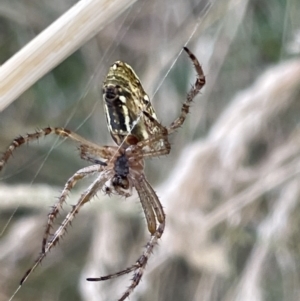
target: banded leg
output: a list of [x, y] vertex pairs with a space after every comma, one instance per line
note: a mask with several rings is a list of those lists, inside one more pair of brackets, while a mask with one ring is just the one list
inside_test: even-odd
[[164, 231], [165, 226], [165, 222], [164, 222], [160, 224], [159, 225], [155, 234], [151, 238], [149, 242], [147, 243], [146, 248], [144, 252], [140, 258], [137, 261], [135, 265], [135, 271], [130, 285], [118, 301], [123, 301], [132, 293], [135, 288], [139, 283], [142, 277], [147, 264], [148, 260], [150, 256], [153, 252], [154, 246], [157, 244], [158, 240], [162, 235]]
[[[158, 239], [162, 236], [165, 226], [165, 214], [163, 210], [162, 206], [155, 192], [144, 176], [143, 174], [134, 184], [137, 190], [145, 213], [148, 225], [148, 228], [151, 234], [150, 240], [147, 244], [143, 253], [138, 259], [134, 265], [116, 273], [101, 277], [97, 278], [87, 278], [88, 281], [103, 281], [115, 278], [129, 273], [134, 271], [134, 273], [131, 284], [118, 301], [123, 301], [132, 293], [135, 288], [139, 283], [142, 277], [147, 264], [148, 260], [150, 256], [153, 252], [154, 247], [157, 243]], [[148, 219], [150, 216], [151, 222], [156, 224], [156, 220], [160, 223], [153, 234], [150, 229], [151, 224]], [[145, 205], [148, 211], [149, 205], [152, 213], [154, 211], [156, 219], [151, 215], [145, 210]], [[154, 218], [154, 222], [152, 220]]]
[[118, 277], [129, 273], [135, 271], [130, 285], [118, 301], [123, 301], [132, 293], [134, 289], [139, 283], [142, 277], [149, 258], [153, 251], [154, 246], [156, 245], [158, 240], [162, 235], [164, 231], [165, 226], [165, 222], [160, 223], [155, 233], [151, 237], [150, 241], [148, 242], [142, 255], [138, 259], [134, 265], [128, 268], [116, 273], [101, 277], [97, 278], [88, 278], [85, 280], [92, 281], [103, 281], [113, 279]]
[[[147, 112], [143, 111], [144, 116], [146, 116], [151, 123], [158, 129], [159, 129], [157, 133], [153, 134], [153, 136], [147, 139], [138, 142], [138, 146], [142, 148], [146, 147], [143, 151], [144, 157], [151, 157], [170, 154], [169, 153], [171, 148], [170, 144], [168, 140], [168, 130], [163, 126], [154, 118]], [[153, 145], [153, 148], [149, 150], [146, 146]]]
[[201, 66], [198, 60], [192, 52], [186, 47], [182, 48], [186, 51], [190, 58], [194, 66], [197, 73], [197, 78], [195, 83], [191, 88], [187, 95], [186, 99], [182, 106], [180, 116], [172, 122], [170, 126], [168, 128], [168, 133], [170, 134], [172, 133], [183, 124], [189, 111], [189, 106], [190, 108], [191, 103], [195, 97], [200, 91], [205, 84], [206, 80]]
[[[131, 146], [131, 148], [132, 152], [136, 152], [135, 148], [138, 147], [136, 155], [135, 153], [135, 158], [140, 159], [147, 157], [154, 157], [162, 155], [166, 155], [169, 154], [171, 148], [170, 144], [168, 140], [168, 130], [164, 127], [155, 119], [149, 114], [145, 111], [143, 111], [144, 116], [148, 118], [153, 124], [155, 126], [159, 129], [158, 133], [155, 134], [151, 137], [147, 139], [139, 141], [136, 145]], [[149, 148], [149, 145], [151, 145], [151, 148]]]
[[[171, 149], [170, 143], [169, 143], [167, 135], [156, 135], [148, 139], [140, 141], [135, 145], [129, 146], [130, 152], [134, 153], [135, 159], [140, 159], [148, 157], [155, 157], [169, 154]], [[151, 145], [151, 148], [148, 146]]]
[[[105, 146], [101, 147], [97, 146], [96, 147], [85, 144], [81, 144], [79, 147], [80, 153], [81, 158], [94, 164], [99, 164], [103, 166], [107, 166], [107, 165], [111, 159], [119, 154], [118, 149], [118, 147], [109, 146]], [[103, 160], [99, 160], [100, 156]]]
[[81, 169], [74, 174], [71, 178], [69, 178], [57, 202], [52, 208], [52, 209], [48, 215], [48, 217], [45, 231], [43, 236], [42, 245], [42, 253], [45, 253], [46, 243], [47, 245], [49, 234], [50, 236], [50, 231], [53, 225], [54, 221], [62, 208], [70, 192], [79, 180], [83, 179], [87, 176], [103, 171], [103, 167], [99, 165], [94, 165], [92, 166], [86, 167]]
[[50, 135], [50, 134], [59, 136], [64, 138], [68, 138], [81, 144], [83, 144], [94, 148], [98, 148], [98, 153], [101, 153], [102, 149], [105, 153], [105, 149], [89, 141], [77, 134], [67, 129], [59, 127], [46, 127], [46, 128], [38, 130], [34, 133], [31, 133], [24, 136], [20, 136], [14, 139], [2, 156], [0, 160], [0, 172], [4, 166], [12, 155], [13, 151], [17, 148], [26, 143], [37, 140], [43, 137]]
[[[147, 180], [144, 175], [142, 175], [138, 178], [139, 179], [134, 181], [134, 185], [138, 193], [146, 218], [148, 226], [149, 231], [151, 234], [155, 234], [157, 226], [156, 219], [159, 223], [163, 223], [165, 220], [165, 214], [162, 206], [156, 193]], [[151, 207], [153, 212], [155, 213], [155, 217], [153, 218], [152, 223], [149, 222], [147, 217], [147, 213], [145, 209], [147, 204], [148, 207]], [[153, 224], [155, 224], [155, 225], [154, 229], [149, 226]]]
[[47, 243], [45, 248], [45, 252], [40, 254], [36, 260], [33, 266], [29, 269], [27, 271], [23, 277], [20, 282], [20, 286], [26, 281], [29, 276], [36, 268], [42, 261], [46, 256], [49, 251], [58, 243], [59, 239], [63, 236], [66, 231], [66, 229], [70, 224], [83, 205], [89, 201], [90, 201], [93, 196], [103, 187], [105, 183], [108, 179], [108, 175], [107, 175], [102, 172], [99, 176], [88, 188], [81, 196], [79, 200], [76, 205], [72, 206], [72, 210], [68, 214], [60, 226], [55, 232], [53, 236]]

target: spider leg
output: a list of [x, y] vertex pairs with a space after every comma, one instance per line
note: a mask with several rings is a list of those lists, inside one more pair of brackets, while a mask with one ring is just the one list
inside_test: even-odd
[[118, 277], [129, 273], [135, 271], [132, 279], [132, 283], [130, 285], [118, 301], [123, 301], [132, 293], [134, 289], [139, 283], [142, 277], [147, 263], [150, 256], [153, 251], [154, 247], [157, 243], [158, 239], [162, 236], [165, 226], [165, 222], [160, 223], [156, 231], [151, 237], [149, 241], [146, 245], [145, 249], [142, 255], [138, 259], [134, 265], [123, 270], [119, 272], [105, 276], [97, 278], [88, 278], [85, 280], [92, 281], [103, 281], [113, 279]]
[[[135, 186], [138, 192], [140, 199], [144, 200], [146, 199], [152, 206], [155, 213], [157, 219], [160, 224], [164, 223], [165, 221], [165, 214], [163, 208], [159, 199], [156, 193], [143, 174], [135, 181]], [[160, 235], [157, 237], [159, 238], [162, 236]]]
[[162, 206], [159, 200], [157, 195], [143, 174], [135, 183], [135, 187], [138, 192], [141, 202], [150, 203], [154, 211], [159, 224], [155, 232], [151, 233], [151, 237], [149, 241], [146, 245], [146, 247], [143, 253], [132, 267], [131, 271], [135, 271], [130, 285], [118, 301], [122, 301], [126, 299], [133, 291], [140, 281], [142, 277], [147, 264], [149, 258], [152, 253], [154, 248], [158, 241], [161, 237], [164, 231], [165, 225], [165, 214]]
[[[144, 175], [145, 174], [143, 174], [139, 176], [138, 180], [134, 180], [134, 185], [138, 193], [140, 200], [142, 204], [144, 203], [148, 205], [150, 208], [150, 205], [155, 213], [155, 216], [159, 223], [163, 223], [165, 220], [165, 214], [163, 208], [159, 199], [156, 193], [147, 180]], [[150, 231], [150, 228], [149, 230], [150, 233], [153, 234], [156, 232], [156, 228], [154, 231]], [[146, 215], [146, 211], [144, 210], [145, 215]]]
[[52, 208], [49, 214], [42, 242], [42, 253], [45, 253], [45, 250], [49, 235], [50, 235], [50, 231], [53, 225], [53, 223], [63, 206], [70, 192], [79, 180], [83, 179], [87, 176], [103, 171], [103, 167], [98, 165], [94, 165], [92, 166], [86, 167], [79, 170], [70, 178], [67, 181], [57, 202]]
[[[137, 144], [139, 147], [143, 149], [143, 157], [152, 157], [169, 154], [171, 148], [170, 144], [168, 140], [168, 130], [162, 125], [146, 111], [143, 111], [144, 116], [148, 119], [153, 128], [156, 128], [156, 132], [149, 138], [144, 140], [139, 141]], [[149, 145], [151, 145], [151, 147], [149, 150]]]
[[[168, 140], [168, 136], [160, 135], [160, 134], [152, 137], [146, 140], [139, 141], [137, 144], [138, 148], [140, 149], [136, 155], [136, 158], [140, 158], [138, 159], [149, 157], [155, 157], [169, 154], [171, 149], [171, 148], [170, 144]], [[134, 148], [136, 146], [133, 146], [133, 152], [135, 151]]]
[[205, 84], [205, 78], [204, 73], [200, 64], [198, 60], [192, 52], [186, 47], [184, 47], [184, 49], [187, 53], [192, 61], [194, 66], [197, 73], [197, 78], [195, 83], [191, 88], [187, 95], [186, 99], [182, 106], [180, 116], [172, 122], [170, 126], [168, 128], [168, 133], [170, 134], [172, 133], [183, 124], [189, 111], [189, 106], [190, 108], [191, 103], [195, 97], [200, 91]]
[[15, 138], [4, 153], [0, 159], [0, 172], [8, 160], [12, 155], [13, 151], [17, 148], [26, 143], [37, 140], [43, 137], [50, 135], [50, 134], [59, 136], [64, 138], [68, 138], [81, 144], [83, 144], [92, 148], [97, 148], [99, 153], [106, 155], [106, 149], [97, 145], [89, 141], [77, 134], [67, 129], [59, 127], [49, 127], [37, 130], [35, 133], [31, 133], [26, 135]]
[[[84, 144], [80, 144], [79, 149], [81, 158], [94, 164], [99, 164], [105, 166], [107, 166], [107, 161], [113, 159], [111, 158], [119, 154], [118, 149], [117, 147], [108, 146], [104, 146], [100, 147], [97, 144], [96, 146]], [[99, 157], [100, 157], [106, 161], [100, 160], [99, 161]]]
[[49, 251], [57, 244], [59, 240], [65, 233], [67, 228], [71, 223], [74, 218], [84, 204], [91, 200], [99, 190], [103, 187], [105, 183], [111, 175], [104, 172], [102, 172], [96, 180], [84, 191], [76, 205], [72, 206], [72, 209], [67, 215], [60, 226], [55, 232], [53, 236], [47, 243], [44, 253], [40, 253], [34, 264], [31, 268], [27, 270], [20, 282], [20, 286], [26, 281], [29, 276], [36, 268], [42, 261], [46, 256]]
[[145, 204], [147, 204], [146, 207], [151, 206], [153, 211], [154, 211], [159, 224], [154, 233], [149, 230], [151, 233], [151, 237], [149, 241], [146, 245], [145, 249], [143, 253], [138, 259], [134, 265], [116, 273], [101, 277], [97, 278], [87, 278], [88, 281], [103, 281], [115, 278], [129, 273], [135, 271], [130, 285], [118, 301], [123, 301], [132, 293], [135, 288], [139, 283], [142, 277], [149, 258], [158, 240], [162, 235], [164, 231], [165, 225], [165, 214], [163, 210], [162, 206], [155, 192], [144, 176], [143, 174], [140, 178], [133, 182], [135, 187], [136, 187], [146, 216], [149, 229], [149, 223], [147, 215], [148, 213], [145, 209]]
[[[148, 260], [150, 256], [153, 252], [153, 250], [158, 241], [158, 240], [162, 235], [164, 231], [165, 225], [165, 221], [161, 223], [160, 223], [154, 235], [152, 235], [149, 241], [146, 245], [145, 249], [143, 253], [136, 262], [136, 263], [132, 268], [132, 270], [135, 270], [132, 280], [131, 284], [130, 285], [118, 301], [123, 301], [132, 293], [135, 288], [139, 283], [142, 277], [147, 264]], [[107, 279], [102, 279], [105, 280]]]
[[135, 155], [135, 159], [141, 159], [147, 157], [155, 157], [169, 154], [171, 148], [170, 144], [168, 140], [168, 130], [163, 126], [154, 118], [147, 112], [143, 111], [144, 116], [149, 120], [151, 124], [159, 130], [154, 135], [149, 138], [144, 140], [140, 140], [136, 145], [131, 146], [131, 150]]
[[157, 224], [156, 219], [154, 212], [155, 212], [151, 202], [149, 200], [148, 196], [145, 195], [144, 191], [140, 190], [142, 189], [137, 189], [141, 203], [146, 219], [148, 227], [148, 229], [152, 236], [156, 231]]

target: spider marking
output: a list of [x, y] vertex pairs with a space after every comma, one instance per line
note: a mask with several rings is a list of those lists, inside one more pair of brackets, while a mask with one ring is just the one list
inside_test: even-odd
[[[151, 236], [142, 254], [133, 265], [121, 271], [105, 276], [97, 278], [87, 278], [88, 281], [101, 281], [115, 278], [128, 273], [134, 272], [131, 284], [118, 301], [125, 300], [139, 283], [145, 270], [146, 265], [155, 245], [164, 232], [165, 224], [165, 214], [162, 206], [155, 192], [147, 180], [144, 171], [144, 158], [169, 154], [171, 148], [167, 137], [183, 124], [189, 111], [190, 104], [205, 84], [205, 77], [202, 69], [196, 57], [190, 52], [188, 48], [184, 47], [195, 68], [197, 75], [196, 81], [188, 93], [185, 101], [182, 106], [180, 116], [173, 121], [169, 127], [165, 127], [159, 123], [155, 111], [136, 74], [130, 66], [120, 61], [115, 62], [111, 67], [103, 84], [103, 96], [105, 112], [109, 131], [117, 146], [100, 146], [89, 141], [68, 129], [57, 127], [48, 127], [14, 139], [5, 152], [0, 160], [0, 172], [11, 156], [14, 150], [22, 145], [51, 134], [71, 139], [79, 144], [80, 155], [82, 159], [90, 161], [93, 165], [81, 169], [68, 179], [57, 202], [52, 208], [48, 216], [45, 231], [43, 236], [41, 252], [35, 262], [21, 279], [19, 288], [61, 238], [72, 221], [83, 205], [89, 201], [101, 188], [106, 194], [113, 193], [126, 197], [131, 196], [134, 187], [137, 192], [145, 215], [148, 228]], [[77, 182], [90, 175], [98, 175], [92, 183], [81, 195], [76, 205], [74, 205], [54, 234], [50, 236], [50, 231], [70, 192]]]

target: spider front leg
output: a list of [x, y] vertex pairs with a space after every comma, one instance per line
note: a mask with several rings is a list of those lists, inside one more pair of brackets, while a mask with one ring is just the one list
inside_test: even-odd
[[194, 54], [186, 47], [182, 48], [186, 51], [194, 66], [197, 73], [197, 78], [195, 83], [191, 88], [187, 95], [186, 99], [182, 106], [180, 116], [172, 122], [170, 126], [168, 128], [168, 133], [170, 134], [172, 133], [183, 124], [189, 111], [189, 108], [193, 100], [200, 91], [205, 84], [206, 82], [205, 76], [201, 66], [198, 60]]
[[[44, 252], [41, 253], [36, 260], [33, 266], [29, 269], [27, 271], [23, 277], [20, 282], [20, 286], [26, 281], [29, 276], [36, 268], [42, 261], [46, 256], [49, 251], [58, 243], [59, 239], [63, 236], [66, 231], [66, 229], [70, 224], [82, 206], [86, 203], [91, 200], [91, 199], [104, 185], [111, 175], [110, 173], [105, 173], [105, 171], [102, 171], [95, 181], [89, 186], [87, 190], [84, 191], [76, 205], [72, 206], [72, 210], [68, 213], [66, 217], [62, 223], [52, 236], [50, 240], [46, 241], [46, 245], [44, 247]], [[102, 166], [96, 165], [85, 168], [80, 171], [82, 171], [81, 176], [83, 177], [96, 172], [102, 170]], [[83, 176], [84, 172], [86, 174]]]
[[130, 148], [130, 152], [135, 153], [135, 158], [141, 159], [147, 157], [155, 157], [169, 154], [171, 149], [170, 144], [168, 140], [168, 130], [163, 126], [154, 118], [147, 112], [143, 110], [143, 114], [145, 118], [145, 121], [152, 125], [153, 128], [157, 128], [155, 134], [151, 137], [147, 139], [139, 141], [138, 143]]
[[[46, 127], [46, 128], [38, 130], [34, 133], [32, 133], [22, 136], [20, 136], [14, 139], [7, 149], [3, 154], [0, 160], [0, 171], [1, 171], [9, 159], [12, 155], [15, 149], [23, 145], [24, 144], [32, 142], [30, 141], [35, 141], [43, 137], [50, 135], [55, 135], [59, 136], [63, 138], [68, 138], [74, 141], [91, 148], [97, 148], [99, 153], [101, 152], [102, 148], [95, 144], [89, 141], [77, 134], [67, 129], [59, 127]], [[105, 155], [105, 148], [103, 148], [103, 151]]]

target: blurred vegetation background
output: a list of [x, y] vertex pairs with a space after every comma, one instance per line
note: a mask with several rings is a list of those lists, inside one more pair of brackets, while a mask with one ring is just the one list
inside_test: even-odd
[[[39, 81], [0, 114], [0, 150], [4, 151], [14, 137], [47, 126], [64, 126], [101, 145], [114, 144], [108, 133], [103, 110], [101, 84], [110, 65], [116, 60], [122, 60], [130, 64], [139, 76], [152, 101], [161, 122], [167, 125], [177, 117], [188, 89], [195, 79], [195, 70], [184, 53], [177, 57], [185, 43], [196, 54], [206, 74], [207, 84], [200, 97], [195, 100], [191, 111], [182, 129], [171, 137], [172, 149], [170, 156], [147, 160], [146, 175], [157, 190], [167, 214], [166, 231], [150, 260], [142, 281], [129, 300], [274, 301], [299, 300], [300, 266], [300, 201], [300, 142], [299, 138], [300, 114], [300, 2], [296, 0], [209, 1], [203, 0], [174, 0], [152, 1], [140, 0], [82, 47]], [[116, 197], [108, 198], [99, 193], [98, 197], [81, 211], [61, 243], [46, 258], [19, 291], [13, 300], [116, 300], [129, 284], [130, 275], [104, 283], [88, 283], [85, 278], [108, 274], [131, 265], [139, 256], [148, 238], [145, 222], [137, 196], [124, 200]], [[69, 177], [87, 163], [79, 159], [76, 147], [70, 142], [48, 137], [17, 150], [0, 177], [0, 301], [8, 300], [18, 285], [20, 279], [39, 253], [47, 213]], [[14, 1], [2, 0], [0, 4], [0, 64], [2, 64], [77, 2], [66, 0], [45, 1], [41, 0]], [[85, 181], [75, 189], [62, 214], [63, 218], [89, 181]]]

